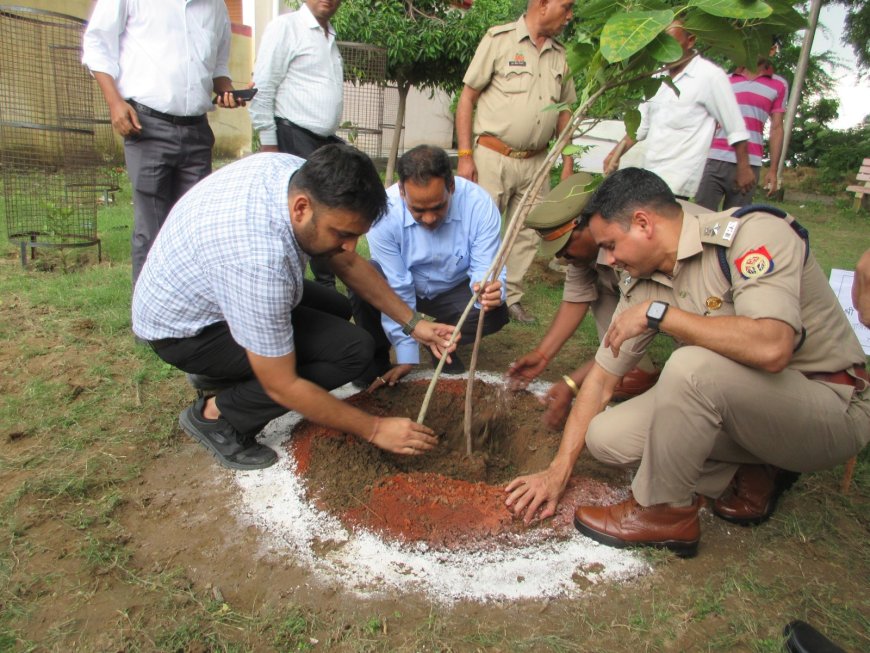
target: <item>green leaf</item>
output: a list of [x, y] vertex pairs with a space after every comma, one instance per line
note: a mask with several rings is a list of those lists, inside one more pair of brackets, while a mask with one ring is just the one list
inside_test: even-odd
[[741, 32], [734, 27], [729, 20], [700, 12], [693, 12], [684, 19], [684, 28], [697, 37], [698, 44], [726, 57], [737, 65], [746, 65], [746, 52]]
[[807, 24], [806, 18], [802, 15], [786, 0], [765, 0], [765, 2], [771, 6], [773, 12], [764, 24], [773, 25], [784, 27], [786, 31], [791, 32], [806, 28]]
[[572, 155], [583, 153], [589, 147], [583, 147], [573, 144], [569, 144], [564, 147], [561, 153], [564, 156], [574, 156]]
[[641, 81], [641, 85], [643, 93], [644, 100], [649, 100], [656, 94], [663, 80], [662, 76], [661, 77], [648, 78]]
[[655, 60], [666, 63], [678, 60], [683, 54], [682, 48], [679, 43], [672, 37], [666, 33], [662, 32], [653, 40], [649, 49], [649, 53]]
[[576, 5], [573, 11], [575, 20], [580, 19], [580, 23], [585, 19], [599, 14], [612, 12], [616, 8], [620, 7], [619, 3], [615, 0], [591, 0], [593, 1]]
[[761, 19], [769, 17], [773, 11], [771, 6], [760, 0], [690, 0], [689, 6], [694, 6], [711, 15], [727, 18], [742, 19]]
[[590, 64], [592, 58], [597, 49], [588, 44], [572, 43], [567, 48], [567, 63], [569, 68], [572, 72], [583, 71], [587, 70]]
[[649, 44], [656, 36], [667, 28], [674, 19], [674, 13], [670, 10], [657, 11], [622, 13], [616, 14], [610, 17], [604, 27], [601, 34], [601, 53], [608, 62], [615, 63], [626, 59], [635, 54]]
[[624, 118], [624, 122], [627, 133], [632, 139], [636, 138], [637, 133], [641, 120], [641, 116], [640, 111], [636, 108], [626, 111]]

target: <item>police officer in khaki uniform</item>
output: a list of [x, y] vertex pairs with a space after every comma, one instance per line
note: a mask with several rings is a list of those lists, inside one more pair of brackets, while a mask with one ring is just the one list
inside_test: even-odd
[[[456, 120], [459, 161], [457, 174], [479, 184], [487, 190], [502, 213], [511, 217], [537, 169], [546, 157], [548, 142], [569, 123], [571, 111], [552, 112], [543, 110], [554, 103], [570, 104], [576, 101], [576, 93], [567, 66], [565, 49], [554, 37], [560, 33], [572, 16], [573, 0], [529, 0], [526, 13], [515, 22], [491, 28], [480, 43], [463, 81], [465, 85], [457, 106]], [[507, 302], [512, 319], [532, 323], [535, 319], [521, 306], [522, 280], [535, 255], [540, 238], [532, 229], [520, 230], [507, 262]], [[563, 179], [573, 172], [573, 159], [567, 156], [563, 160]]]
[[[870, 392], [863, 351], [821, 269], [788, 218], [758, 211], [737, 218], [729, 212], [695, 215], [681, 208], [664, 182], [651, 172], [629, 167], [607, 178], [583, 211], [583, 219], [611, 265], [619, 265], [631, 275], [607, 333], [568, 420], [559, 451], [547, 471], [519, 478], [509, 486], [508, 506], [528, 520], [543, 506], [541, 516], [551, 515], [584, 443], [600, 460], [620, 465], [640, 464], [632, 485], [633, 496], [623, 503], [602, 507], [578, 506], [574, 524], [587, 536], [611, 546], [663, 546], [686, 556], [695, 555], [700, 537], [697, 494], [719, 497], [712, 510], [719, 516], [739, 524], [758, 524], [772, 514], [778, 497], [796, 477], [791, 472], [813, 471], [838, 465], [858, 453], [870, 438]], [[602, 413], [620, 376], [632, 368], [659, 329], [683, 345], [672, 354], [653, 390]]]
[[[542, 202], [531, 211], [524, 222], [526, 226], [535, 230], [541, 238], [541, 251], [546, 256], [555, 256], [568, 262], [561, 304], [545, 336], [535, 348], [512, 363], [507, 373], [511, 390], [523, 389], [542, 372], [580, 325], [591, 308], [599, 338], [603, 339], [619, 300], [619, 273], [605, 262], [605, 254], [599, 249], [587, 228], [576, 220], [592, 194], [587, 188], [593, 178], [589, 174], [581, 172], [569, 176], [548, 193]], [[547, 408], [543, 419], [551, 428], [560, 429], [564, 426], [571, 404], [592, 364], [589, 360], [551, 386], [542, 402]], [[627, 373], [615, 390], [614, 400], [622, 400], [643, 393], [655, 384], [658, 374], [648, 356], [644, 356], [636, 368]]]

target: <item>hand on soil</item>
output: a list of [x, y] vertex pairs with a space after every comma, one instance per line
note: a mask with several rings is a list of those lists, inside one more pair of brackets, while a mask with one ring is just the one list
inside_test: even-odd
[[555, 479], [551, 472], [548, 470], [534, 474], [519, 477], [508, 484], [505, 489], [508, 494], [505, 504], [516, 517], [521, 517], [526, 525], [530, 524], [533, 520], [543, 520], [555, 514], [559, 498], [564, 490], [564, 484]]
[[414, 366], [410, 364], [400, 364], [394, 366], [381, 376], [377, 377], [367, 389], [367, 392], [373, 392], [378, 389], [387, 385], [392, 387], [396, 385], [399, 381], [402, 378], [412, 371]]
[[438, 442], [433, 430], [406, 418], [382, 418], [371, 442], [380, 448], [393, 453], [405, 455], [419, 455], [432, 449]]
[[533, 350], [512, 363], [507, 372], [509, 389], [514, 391], [525, 389], [546, 367], [547, 361], [537, 350]]

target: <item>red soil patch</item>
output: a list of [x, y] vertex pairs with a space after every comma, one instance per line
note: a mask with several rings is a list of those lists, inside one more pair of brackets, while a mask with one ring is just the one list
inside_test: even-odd
[[[387, 453], [352, 436], [305, 421], [297, 426], [287, 447], [306, 486], [309, 497], [318, 507], [339, 517], [350, 528], [363, 528], [402, 542], [422, 542], [436, 549], [482, 548], [493, 544], [565, 537], [573, 532], [572, 515], [576, 502], [611, 503], [623, 495], [612, 483], [624, 481], [620, 472], [606, 469], [587, 459], [579, 463], [562, 503], [556, 517], [528, 529], [506, 508], [504, 485], [518, 475], [544, 469], [557, 450], [560, 434], [548, 430], [541, 422], [541, 408], [536, 398], [528, 393], [508, 393], [503, 389], [476, 381], [474, 395], [475, 412], [472, 423], [473, 456], [466, 457], [462, 422], [465, 381], [440, 380], [427, 413], [426, 422], [439, 436], [440, 446], [423, 456], [407, 457]], [[407, 416], [416, 419], [428, 382], [406, 382], [371, 394], [359, 393], [347, 401], [375, 415]]]

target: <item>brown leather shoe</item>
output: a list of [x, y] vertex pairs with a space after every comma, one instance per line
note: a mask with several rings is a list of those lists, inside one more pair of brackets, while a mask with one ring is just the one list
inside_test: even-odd
[[681, 557], [692, 557], [696, 555], [700, 537], [699, 504], [698, 497], [689, 507], [673, 508], [664, 503], [644, 508], [632, 497], [621, 503], [609, 506], [580, 506], [575, 510], [574, 525], [581, 533], [600, 543], [619, 548], [644, 546], [669, 549]]
[[651, 373], [635, 368], [627, 373], [615, 387], [612, 401], [620, 402], [641, 394], [645, 392], [654, 386], [660, 375], [659, 371]]
[[518, 302], [509, 306], [508, 309], [509, 316], [511, 320], [525, 324], [531, 324], [536, 322], [536, 318], [531, 314]]
[[771, 465], [741, 465], [733, 478], [731, 486], [722, 496], [714, 502], [713, 511], [715, 515], [730, 522], [745, 526], [760, 524], [770, 518], [775, 509], [780, 495], [790, 488], [799, 477], [799, 473], [787, 471]]

